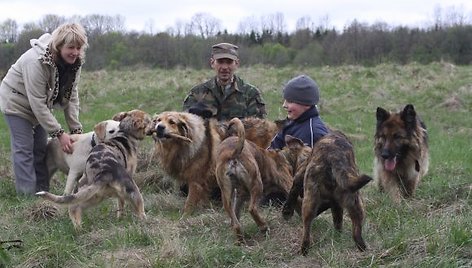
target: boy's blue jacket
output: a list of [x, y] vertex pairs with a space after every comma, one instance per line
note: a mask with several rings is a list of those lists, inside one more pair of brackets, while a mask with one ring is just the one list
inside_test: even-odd
[[274, 149], [282, 149], [285, 145], [285, 136], [290, 135], [299, 139], [303, 141], [305, 145], [313, 147], [316, 142], [323, 136], [329, 132], [328, 128], [326, 126], [319, 116], [316, 106], [312, 106], [312, 107], [295, 120], [288, 120], [284, 127], [273, 139], [269, 148]]

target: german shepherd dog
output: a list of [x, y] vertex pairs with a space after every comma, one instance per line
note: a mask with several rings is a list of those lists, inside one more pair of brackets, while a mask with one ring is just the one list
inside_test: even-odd
[[387, 111], [380, 107], [377, 108], [376, 116], [377, 120], [376, 132], [374, 139], [374, 166], [373, 175], [378, 184], [380, 190], [385, 191], [390, 195], [395, 202], [399, 202], [402, 197], [406, 198], [414, 196], [417, 187], [422, 177], [427, 173], [429, 165], [429, 159], [428, 136], [425, 124], [419, 119], [412, 104], [407, 104], [401, 112], [393, 113]]
[[[84, 174], [79, 182], [79, 188], [77, 192], [73, 194], [64, 196], [59, 196], [43, 191], [35, 194], [56, 203], [61, 204], [65, 204], [69, 206], [69, 215], [77, 231], [81, 228], [81, 220], [82, 210], [93, 205], [97, 204], [107, 197], [116, 197], [118, 200], [118, 208], [117, 215], [119, 218], [123, 210], [125, 201], [128, 200], [133, 207], [135, 212], [140, 219], [145, 219], [144, 204], [143, 199], [139, 189], [132, 178], [136, 168], [137, 162], [137, 151], [138, 141], [144, 139], [146, 126], [151, 122], [150, 116], [145, 112], [138, 110], [132, 110], [132, 111], [119, 113], [113, 117], [113, 120], [120, 121], [119, 130], [115, 137], [96, 145], [92, 150], [87, 160]], [[106, 134], [104, 125], [99, 124], [94, 127], [97, 136], [102, 137]]]
[[362, 236], [362, 226], [365, 215], [362, 199], [359, 190], [373, 179], [369, 176], [360, 174], [355, 161], [353, 146], [346, 136], [339, 131], [332, 131], [317, 141], [313, 148], [312, 153], [303, 166], [297, 172], [295, 180], [303, 180], [302, 187], [295, 187], [295, 182], [283, 210], [284, 218], [288, 219], [293, 213], [293, 209], [299, 196], [303, 193], [303, 198], [301, 211], [303, 226], [303, 232], [301, 250], [302, 255], [307, 255], [311, 243], [310, 239], [311, 224], [315, 217], [328, 209], [331, 209], [334, 226], [336, 230], [342, 230], [343, 215], [344, 209], [346, 209], [352, 222], [352, 236], [359, 250], [363, 251], [367, 248]]
[[245, 139], [245, 128], [240, 119], [236, 118], [229, 121], [228, 129], [237, 135], [229, 137], [222, 141], [218, 146], [216, 161], [216, 175], [218, 184], [221, 190], [221, 194], [224, 208], [231, 219], [231, 224], [237, 238], [238, 243], [243, 243], [244, 240], [239, 220], [241, 207], [244, 201], [249, 200], [249, 212], [258, 226], [261, 232], [266, 232], [268, 228], [266, 221], [260, 215], [258, 209], [259, 202], [262, 197], [273, 191], [282, 192], [286, 197], [291, 187], [293, 178], [293, 173], [298, 163], [298, 156], [305, 148], [306, 156], [311, 151], [310, 147], [304, 146], [302, 141], [288, 136], [287, 141], [287, 146], [282, 150], [266, 150], [258, 146], [254, 143]]

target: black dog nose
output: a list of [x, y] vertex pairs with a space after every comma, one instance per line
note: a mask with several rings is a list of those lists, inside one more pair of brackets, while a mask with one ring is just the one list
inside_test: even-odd
[[389, 159], [394, 157], [394, 154], [389, 150], [384, 149], [383, 151], [382, 149], [381, 156], [384, 159]]
[[159, 137], [163, 137], [164, 135], [165, 126], [161, 125], [162, 124], [157, 124], [156, 127], [156, 132], [158, 136]]

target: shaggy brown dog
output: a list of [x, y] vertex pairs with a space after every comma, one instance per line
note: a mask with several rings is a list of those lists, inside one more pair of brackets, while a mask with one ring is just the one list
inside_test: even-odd
[[318, 141], [313, 148], [312, 154], [308, 159], [305, 166], [297, 171], [295, 180], [299, 180], [303, 177], [303, 186], [292, 190], [283, 211], [285, 218], [289, 218], [293, 213], [294, 204], [301, 193], [303, 187], [303, 199], [301, 212], [303, 224], [303, 234], [301, 250], [302, 255], [306, 255], [311, 244], [310, 237], [311, 225], [314, 218], [321, 213], [328, 209], [331, 209], [334, 226], [336, 230], [341, 230], [343, 218], [343, 210], [347, 209], [352, 222], [352, 236], [358, 248], [363, 251], [367, 248], [362, 237], [362, 225], [365, 215], [362, 199], [358, 190], [373, 179], [366, 175], [360, 175], [355, 160], [353, 146], [346, 136], [340, 132], [336, 131], [326, 135]]
[[[138, 140], [142, 140], [145, 136], [145, 132], [146, 126], [150, 124], [151, 120], [150, 116], [145, 112], [138, 110], [133, 110], [128, 112], [120, 113], [114, 116], [113, 120], [120, 121], [119, 130], [117, 134], [108, 140], [94, 146], [86, 162], [85, 172], [79, 182], [79, 188], [77, 192], [71, 195], [59, 196], [46, 192], [38, 192], [37, 195], [59, 204], [67, 204], [69, 207], [69, 215], [76, 229], [81, 229], [81, 220], [82, 210], [98, 203], [108, 197], [118, 197], [118, 210], [117, 215], [119, 218], [124, 207], [125, 200], [129, 201], [133, 207], [137, 216], [141, 219], [145, 218], [144, 205], [142, 196], [132, 177], [136, 168], [137, 162], [137, 150]], [[106, 134], [106, 126], [102, 124], [98, 124], [95, 128], [95, 132], [101, 140]]]
[[147, 129], [147, 134], [153, 136], [155, 147], [155, 155], [161, 169], [168, 175], [181, 183], [188, 185], [188, 195], [183, 210], [184, 215], [191, 214], [199, 203], [203, 203], [208, 202], [210, 193], [217, 185], [214, 173], [214, 167], [216, 151], [216, 147], [220, 142], [220, 137], [216, 120], [205, 120], [197, 115], [185, 112], [166, 111], [154, 116], [152, 122]]
[[423, 176], [428, 172], [429, 160], [428, 137], [426, 127], [416, 114], [413, 105], [409, 104], [404, 107], [403, 111], [395, 113], [388, 112], [382, 108], [378, 107], [376, 112], [377, 124], [374, 145], [374, 152], [375, 154], [373, 175], [378, 184], [380, 190], [385, 191], [392, 197], [395, 202], [399, 202], [402, 197], [407, 198], [414, 195], [418, 184]]
[[237, 135], [233, 137], [229, 137], [222, 141], [218, 147], [216, 162], [216, 175], [218, 184], [221, 190], [223, 205], [231, 220], [231, 224], [239, 243], [243, 243], [244, 240], [239, 220], [241, 207], [244, 201], [249, 199], [249, 212], [258, 226], [261, 232], [266, 232], [268, 228], [266, 221], [261, 217], [258, 211], [259, 202], [262, 197], [272, 191], [283, 192], [286, 198], [292, 184], [292, 176], [298, 162], [298, 156], [303, 150], [306, 147], [305, 152], [309, 153], [311, 148], [304, 146], [302, 141], [288, 137], [287, 140], [287, 147], [280, 151], [266, 150], [258, 146], [254, 143], [245, 139], [245, 128], [240, 119], [234, 118], [229, 123], [228, 129]]

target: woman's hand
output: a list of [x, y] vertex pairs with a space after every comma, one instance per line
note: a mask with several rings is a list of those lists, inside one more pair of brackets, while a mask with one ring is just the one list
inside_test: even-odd
[[73, 140], [72, 140], [70, 135], [66, 133], [64, 133], [58, 137], [59, 140], [61, 144], [62, 148], [62, 150], [66, 153], [70, 154], [73, 152], [73, 148], [72, 146]]

